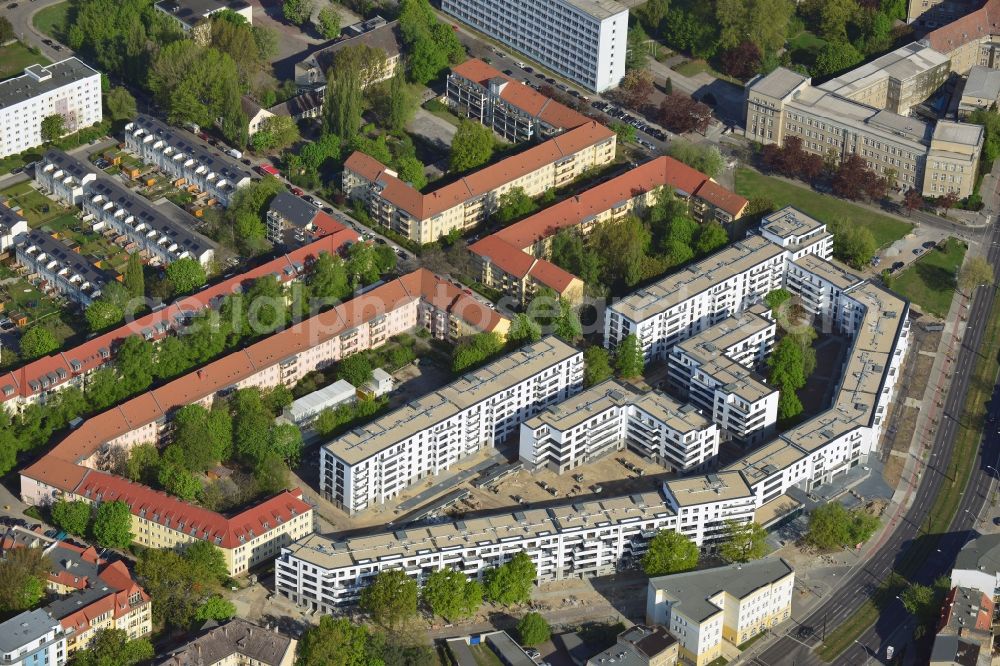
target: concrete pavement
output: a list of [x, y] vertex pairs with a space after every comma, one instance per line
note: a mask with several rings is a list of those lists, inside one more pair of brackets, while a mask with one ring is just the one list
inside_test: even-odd
[[24, 0], [18, 2], [14, 9], [4, 9], [4, 14], [11, 22], [15, 33], [20, 41], [29, 45], [37, 47], [44, 56], [53, 61], [65, 59], [75, 54], [67, 47], [63, 45], [59, 51], [52, 46], [45, 45], [43, 41], [50, 38], [40, 32], [34, 27], [33, 20], [34, 15], [44, 8], [63, 2], [65, 0]]

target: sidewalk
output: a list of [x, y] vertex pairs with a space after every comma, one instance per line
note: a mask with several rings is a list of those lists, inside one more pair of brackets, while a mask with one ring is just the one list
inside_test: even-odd
[[[957, 291], [946, 320], [945, 327], [927, 382], [901, 478], [890, 503], [883, 514], [885, 518], [878, 532], [864, 544], [851, 565], [819, 567], [796, 573], [796, 589], [806, 589], [810, 594], [796, 609], [793, 605], [792, 623], [786, 623], [780, 630], [761, 639], [739, 657], [729, 663], [733, 665], [747, 663], [778, 640], [791, 632], [800, 621], [809, 616], [818, 605], [849, 578], [855, 567], [867, 560], [869, 554], [879, 549], [890, 536], [913, 502], [921, 473], [935, 461], [927, 459], [942, 409], [953, 357], [962, 338], [966, 325], [965, 321], [969, 300], [965, 294]], [[908, 353], [915, 354], [916, 349], [910, 349]]]

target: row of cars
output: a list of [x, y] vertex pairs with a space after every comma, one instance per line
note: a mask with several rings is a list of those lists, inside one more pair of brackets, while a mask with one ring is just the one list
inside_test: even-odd
[[[642, 132], [662, 142], [668, 141], [669, 137], [668, 133], [657, 127], [650, 125], [644, 120], [629, 113], [623, 109], [607, 102], [601, 101], [594, 101], [591, 106], [607, 115], [633, 127], [637, 130]], [[649, 149], [653, 149], [656, 147], [649, 142], [639, 137], [637, 141], [641, 145]]]

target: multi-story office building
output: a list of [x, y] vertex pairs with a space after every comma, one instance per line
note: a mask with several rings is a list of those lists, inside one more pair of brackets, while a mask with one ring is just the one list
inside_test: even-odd
[[614, 0], [543, 0], [536, 2], [521, 0], [505, 3], [494, 0], [442, 0], [442, 10], [524, 54], [539, 63], [592, 91], [600, 92], [618, 85], [625, 74], [628, 24], [628, 9]]
[[295, 64], [294, 71], [295, 82], [299, 87], [325, 88], [331, 68], [334, 66], [338, 54], [345, 49], [361, 46], [366, 47], [383, 56], [366, 65], [363, 70], [362, 88], [391, 78], [400, 64], [402, 53], [402, 43], [398, 21], [387, 22], [382, 18], [377, 16], [357, 25], [357, 29], [352, 31], [355, 26], [350, 26], [345, 30], [349, 34], [343, 39], [339, 39], [330, 45], [310, 53], [304, 60]]
[[488, 127], [509, 142], [518, 143], [533, 139], [544, 139], [589, 122], [586, 116], [544, 95], [506, 75], [479, 59], [471, 59], [459, 65], [454, 66], [447, 80], [447, 102], [459, 116], [474, 119]]
[[0, 157], [19, 153], [44, 143], [41, 133], [42, 121], [49, 116], [62, 115], [66, 134], [72, 133], [100, 122], [102, 118], [101, 74], [74, 57], [49, 65], [33, 64], [24, 69], [24, 74], [0, 82]]
[[647, 599], [647, 623], [663, 624], [680, 643], [680, 663], [693, 666], [703, 666], [721, 657], [723, 640], [737, 646], [790, 617], [794, 585], [794, 571], [785, 560], [777, 557], [752, 562], [652, 578], [649, 581]]
[[18, 213], [8, 207], [2, 202], [0, 202], [0, 253], [8, 251], [14, 247], [15, 239], [23, 234], [27, 233], [29, 229], [27, 220]]
[[[963, 198], [972, 192], [985, 133], [981, 126], [942, 120], [935, 124], [896, 113], [885, 108], [907, 108], [918, 101], [943, 66], [937, 63], [931, 69], [927, 79], [920, 78], [894, 93], [890, 77], [868, 87], [861, 85], [879, 77], [874, 74], [837, 85], [837, 79], [815, 88], [808, 77], [782, 68], [751, 80], [747, 85], [746, 137], [760, 143], [782, 145], [788, 136], [800, 137], [804, 151], [839, 160], [851, 154], [861, 156], [876, 173], [894, 177], [896, 187], [917, 189], [927, 196], [939, 196], [953, 191]], [[873, 106], [842, 95], [872, 96], [871, 103], [882, 101], [882, 106]], [[909, 93], [909, 98], [893, 97]], [[904, 60], [903, 65], [910, 66], [912, 62]]]
[[747, 444], [756, 444], [769, 434], [777, 419], [778, 392], [753, 371], [760, 366], [773, 344], [777, 325], [770, 319], [768, 308], [758, 303], [675, 345], [669, 355], [668, 377], [672, 386], [692, 404], [705, 411], [726, 435]]
[[628, 446], [647, 458], [674, 470], [689, 471], [714, 458], [718, 452], [718, 428], [693, 407], [682, 405], [661, 392], [637, 393], [626, 385], [613, 380], [608, 380], [545, 410], [520, 426], [519, 455], [522, 460], [536, 468], [545, 466], [561, 474]]
[[622, 566], [638, 562], [647, 547], [648, 541], [659, 529], [672, 529], [677, 521], [659, 493], [650, 492], [544, 509], [534, 509], [361, 536], [335, 539], [315, 534], [282, 549], [281, 556], [275, 560], [275, 586], [278, 593], [300, 605], [328, 612], [356, 600], [362, 589], [382, 570], [401, 569], [422, 584], [428, 574], [447, 566], [477, 579], [486, 568], [498, 566], [523, 551], [535, 562], [539, 581], [612, 574]]
[[571, 301], [582, 299], [583, 284], [581, 280], [547, 260], [550, 255], [552, 237], [561, 230], [571, 229], [585, 235], [601, 224], [614, 221], [654, 204], [664, 190], [669, 189], [674, 195], [687, 201], [692, 214], [702, 222], [713, 220], [729, 222], [742, 216], [748, 204], [746, 199], [718, 185], [707, 176], [667, 156], [661, 156], [532, 215], [474, 243], [469, 248], [480, 262], [482, 282], [524, 303], [541, 287], [550, 288]]
[[209, 628], [196, 638], [171, 651], [169, 655], [156, 662], [158, 666], [294, 666], [297, 641], [269, 628], [259, 626], [240, 618], [234, 618], [224, 624]]
[[220, 152], [187, 131], [172, 127], [157, 119], [146, 115], [139, 115], [136, 119], [126, 125], [124, 135], [126, 147], [145, 162], [153, 165], [175, 178], [175, 183], [189, 188], [193, 186], [224, 206], [228, 206], [231, 198], [237, 189], [252, 181], [252, 173], [236, 160]]
[[521, 187], [529, 197], [539, 196], [549, 189], [566, 186], [585, 171], [612, 162], [615, 156], [616, 134], [594, 120], [479, 170], [426, 194], [421, 193], [386, 166], [364, 153], [355, 152], [344, 162], [343, 191], [352, 199], [361, 201], [374, 221], [402, 233], [416, 243], [430, 243], [456, 229], [466, 230], [482, 222], [496, 209], [501, 195], [515, 187]]
[[91, 262], [63, 242], [40, 230], [32, 230], [19, 236], [15, 246], [15, 257], [18, 264], [45, 283], [47, 287], [85, 308], [101, 294], [101, 289], [108, 279], [113, 279]]
[[49, 616], [44, 610], [37, 609], [21, 613], [0, 624], [0, 663], [11, 666], [63, 666], [66, 662], [66, 639], [60, 623]]
[[550, 405], [564, 400], [581, 389], [583, 368], [582, 352], [550, 336], [462, 377], [443, 388], [424, 396], [369, 424], [360, 427], [321, 448], [320, 491], [331, 501], [351, 514], [363, 511], [396, 496], [418, 480], [439, 474], [484, 447], [496, 445], [518, 430], [521, 423]]

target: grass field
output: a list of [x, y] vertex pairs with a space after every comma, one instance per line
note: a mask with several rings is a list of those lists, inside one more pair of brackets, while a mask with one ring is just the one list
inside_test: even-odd
[[23, 182], [0, 191], [0, 197], [10, 199], [9, 207], [21, 207], [21, 215], [26, 219], [31, 228], [37, 228], [64, 214], [72, 213], [71, 209], [65, 207], [46, 197], [31, 187], [30, 182]]
[[981, 440], [987, 402], [991, 395], [1000, 369], [1000, 358], [995, 352], [1000, 341], [1000, 293], [994, 297], [989, 320], [980, 348], [988, 352], [980, 355], [971, 378], [958, 431], [951, 457], [944, 475], [950, 482], [942, 485], [937, 494], [917, 537], [896, 564], [894, 573], [855, 614], [829, 634], [817, 653], [824, 661], [831, 661], [853, 644], [857, 637], [877, 620], [880, 606], [892, 601], [906, 583], [905, 577], [913, 575], [936, 550], [939, 537], [948, 530], [964, 494], [976, 457], [976, 451]]
[[944, 248], [937, 248], [927, 251], [924, 255], [892, 281], [892, 289], [909, 299], [923, 310], [942, 318], [946, 315], [953, 299], [956, 287], [956, 274], [963, 261], [966, 250], [965, 244], [953, 238], [949, 238]]
[[25, 67], [34, 64], [48, 65], [50, 61], [43, 56], [32, 52], [20, 42], [14, 42], [8, 45], [0, 47], [0, 79], [5, 79], [13, 76], [22, 74]]
[[67, 1], [44, 8], [34, 15], [33, 20], [34, 27], [43, 33], [59, 41], [63, 41], [67, 22], [67, 16], [70, 9], [70, 3]]
[[792, 184], [782, 180], [761, 174], [748, 168], [739, 168], [736, 173], [736, 192], [750, 199], [758, 197], [769, 199], [779, 208], [788, 205], [792, 205], [804, 212], [824, 222], [840, 219], [848, 220], [854, 224], [865, 226], [870, 230], [879, 246], [883, 247], [904, 236], [911, 231], [913, 224], [874, 212], [833, 196], [818, 193], [808, 188]]

